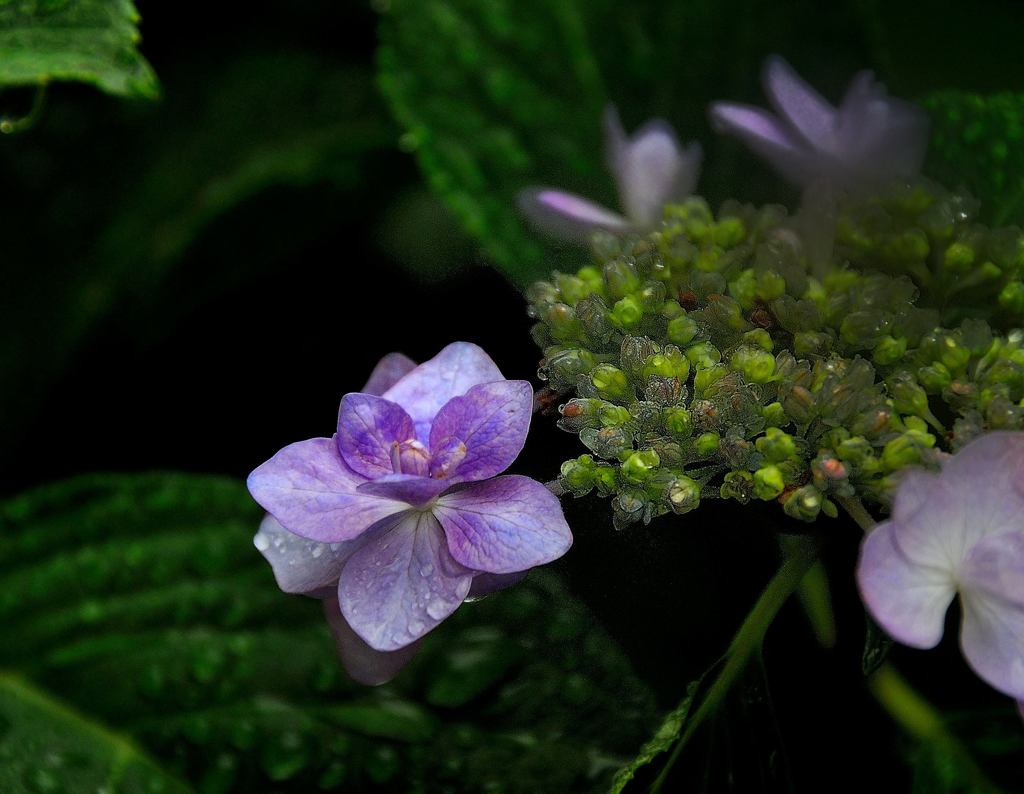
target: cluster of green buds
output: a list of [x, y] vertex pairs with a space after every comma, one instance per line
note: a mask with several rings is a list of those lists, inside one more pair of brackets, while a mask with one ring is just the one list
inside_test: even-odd
[[[1012, 329], [1021, 309], [999, 297], [1021, 281], [1020, 255], [1004, 256], [1019, 230], [987, 230], [970, 221], [968, 202], [923, 182], [841, 210], [832, 262], [811, 261], [808, 246], [780, 206], [757, 208], [728, 202], [716, 216], [698, 196], [667, 208], [662, 226], [648, 235], [622, 238], [599, 234], [593, 241], [594, 262], [572, 274], [557, 273], [528, 291], [535, 340], [545, 352], [539, 375], [560, 399], [558, 427], [578, 435], [589, 453], [562, 464], [559, 486], [579, 497], [593, 491], [611, 498], [617, 528], [668, 513], [686, 513], [711, 498], [777, 501], [788, 515], [808, 521], [837, 514], [835, 499], [852, 496], [888, 504], [899, 471], [910, 465], [935, 465], [939, 456], [989, 428], [1024, 428], [1024, 333]], [[967, 246], [1000, 269], [990, 284], [986, 319], [958, 316], [955, 279], [947, 278], [947, 252], [953, 244]]]

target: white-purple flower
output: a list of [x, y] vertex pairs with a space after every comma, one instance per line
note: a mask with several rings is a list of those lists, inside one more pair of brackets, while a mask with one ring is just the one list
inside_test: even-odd
[[541, 187], [527, 188], [520, 193], [519, 205], [526, 217], [539, 229], [555, 237], [573, 241], [585, 241], [596, 229], [617, 233], [647, 230], [656, 227], [666, 204], [691, 194], [697, 183], [702, 155], [699, 143], [692, 142], [682, 147], [671, 125], [660, 119], [648, 121], [631, 136], [626, 135], [615, 107], [610, 106], [605, 110], [604, 122], [607, 165], [615, 179], [623, 215], [575, 194], [553, 188]]
[[875, 620], [897, 641], [916, 648], [933, 648], [943, 636], [945, 614], [955, 595], [959, 593], [962, 611], [961, 646], [967, 661], [979, 676], [996, 689], [1019, 700], [1024, 699], [1024, 433], [996, 432], [980, 436], [944, 462], [940, 473], [909, 470], [897, 489], [892, 517], [875, 528], [864, 541], [856, 574], [863, 599]]
[[366, 684], [387, 680], [411, 656], [413, 644], [453, 612], [466, 598], [508, 584], [526, 570], [562, 556], [573, 541], [557, 498], [540, 483], [518, 475], [501, 475], [523, 448], [531, 418], [533, 391], [528, 381], [506, 380], [491, 359], [477, 345], [454, 342], [421, 366], [395, 353], [380, 362], [363, 393], [349, 393], [342, 399], [336, 436], [292, 443], [250, 474], [247, 485], [255, 500], [269, 512], [254, 541], [270, 562], [282, 590], [327, 597], [324, 607], [349, 673]]
[[839, 188], [859, 188], [901, 177], [911, 177], [919, 172], [927, 145], [928, 120], [925, 114], [910, 103], [890, 97], [870, 71], [862, 71], [853, 78], [839, 107], [834, 107], [809, 85], [780, 57], [774, 55], [765, 62], [762, 77], [764, 91], [775, 113], [757, 107], [731, 102], [716, 102], [711, 105], [710, 116], [716, 130], [735, 136], [788, 180], [801, 188], [823, 181]]

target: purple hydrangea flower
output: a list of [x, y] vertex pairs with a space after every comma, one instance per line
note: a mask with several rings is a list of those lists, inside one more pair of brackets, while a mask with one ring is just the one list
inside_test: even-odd
[[494, 362], [476, 345], [454, 342], [421, 366], [395, 353], [380, 361], [363, 392], [347, 394], [342, 400], [336, 436], [299, 442], [286, 447], [248, 476], [249, 491], [269, 513], [255, 539], [283, 590], [321, 597], [346, 667], [356, 680], [371, 684], [387, 680], [411, 657], [416, 642], [467, 599], [512, 583], [528, 569], [564, 555], [573, 540], [556, 497], [541, 483], [518, 475], [500, 475], [516, 458], [524, 445], [531, 417], [533, 394], [529, 382], [504, 379]]
[[863, 599], [876, 621], [897, 641], [916, 648], [933, 648], [943, 636], [945, 612], [957, 593], [962, 607], [961, 647], [968, 662], [978, 675], [996, 689], [1019, 700], [1024, 699], [1024, 433], [995, 432], [979, 437], [945, 460], [940, 473], [909, 470], [898, 487], [892, 517], [875, 528], [864, 541], [856, 574]]
[[780, 57], [772, 56], [765, 63], [762, 75], [764, 91], [776, 114], [740, 103], [718, 102], [711, 104], [710, 117], [717, 130], [735, 136], [788, 180], [800, 187], [808, 187], [820, 181], [842, 188], [855, 188], [918, 174], [926, 151], [928, 123], [926, 115], [912, 104], [888, 96], [883, 85], [875, 81], [872, 72], [862, 71], [853, 78], [839, 107], [834, 107], [809, 85]]
[[553, 236], [572, 241], [584, 241], [596, 230], [621, 233], [651, 229], [659, 222], [665, 204], [691, 194], [697, 183], [702, 155], [700, 145], [692, 141], [683, 149], [671, 125], [660, 119], [650, 120], [631, 136], [627, 136], [615, 108], [610, 106], [605, 111], [604, 122], [607, 165], [615, 179], [624, 215], [597, 204], [577, 195], [552, 188], [538, 187], [527, 188], [520, 193], [519, 205], [526, 217], [539, 229]]

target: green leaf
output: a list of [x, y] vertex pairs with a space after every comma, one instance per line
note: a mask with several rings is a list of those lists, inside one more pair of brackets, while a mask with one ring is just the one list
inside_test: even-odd
[[634, 777], [640, 768], [649, 764], [659, 755], [669, 750], [679, 738], [689, 715], [699, 684], [695, 682], [688, 687], [687, 694], [678, 706], [667, 714], [660, 726], [654, 734], [641, 748], [640, 752], [634, 759], [615, 774], [609, 792], [613, 794], [620, 794]]
[[159, 96], [159, 85], [154, 71], [137, 50], [139, 16], [131, 0], [19, 0], [0, 4], [0, 86], [39, 85], [55, 80], [72, 80], [92, 84], [108, 93], [135, 98], [153, 99]]
[[188, 791], [187, 787], [162, 769], [131, 741], [82, 716], [25, 681], [7, 674], [0, 674], [0, 789], [8, 794], [87, 791], [172, 793]]
[[995, 224], [1024, 223], [1024, 93], [1006, 93], [983, 95], [960, 92], [940, 92], [928, 96], [924, 103], [932, 118], [932, 133], [927, 172], [951, 187], [964, 186], [982, 202], [983, 213]]
[[343, 674], [319, 607], [313, 600], [281, 594], [251, 539], [261, 515], [240, 483], [214, 477], [158, 474], [133, 476], [90, 476], [39, 489], [0, 504], [0, 618], [6, 627], [0, 662], [97, 720], [128, 734], [203, 792], [345, 790], [367, 787], [405, 791], [412, 782], [458, 791], [604, 790], [612, 768], [647, 736], [654, 713], [652, 698], [617, 647], [554, 577], [540, 570], [519, 586], [464, 607], [428, 636], [410, 667], [394, 683], [373, 689], [356, 686]]

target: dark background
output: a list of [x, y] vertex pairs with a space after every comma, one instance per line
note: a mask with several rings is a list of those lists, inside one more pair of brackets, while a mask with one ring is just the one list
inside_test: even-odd
[[[426, 188], [371, 82], [377, 17], [364, 3], [250, 4], [243, 13], [199, 3], [141, 2], [145, 54], [160, 77], [165, 98], [157, 105], [125, 103], [80, 86], [54, 86], [39, 125], [21, 137], [0, 140], [5, 327], [3, 493], [88, 471], [169, 469], [243, 476], [289, 441], [332, 433], [340, 395], [359, 388], [379, 356], [396, 349], [422, 361], [453, 340], [469, 340], [484, 346], [509, 378], [534, 378], [539, 354], [530, 340], [524, 302]], [[781, 515], [730, 506], [705, 506], [698, 513], [615, 533], [607, 505], [592, 497], [566, 506], [577, 539], [572, 553], [555, 566], [619, 639], [666, 709], [677, 702], [689, 681], [714, 661], [777, 564]], [[798, 790], [908, 790], [907, 742], [867, 695], [860, 670], [865, 620], [851, 580], [860, 532], [847, 521], [824, 521], [819, 529], [833, 581], [840, 644], [829, 653], [817, 648], [796, 605], [788, 604], [766, 643], [763, 679], [756, 666], [718, 721], [689, 752], [717, 786], [758, 779], [797, 783]], [[160, 246], [159, 234], [117, 265], [117, 279], [102, 275], [109, 244], [95, 233], [168, 180], [168, 203], [120, 228], [125, 245], [201, 199], [202, 178], [193, 192], [174, 186], [175, 175], [202, 171], [212, 154], [199, 152], [197, 132], [220, 136], [219, 103], [230, 117], [225, 151], [302, 119], [304, 97], [281, 109], [281, 69], [309, 60], [328, 80], [332, 69], [352, 76], [352, 95], [377, 141], [340, 168], [256, 190], [203, 225], [169, 268], [149, 269], [146, 257]], [[990, 19], [982, 32], [959, 26], [966, 9], [948, 2], [889, 14], [891, 39], [915, 44], [893, 48], [891, 88], [910, 95], [939, 86], [988, 90], [1021, 87], [1016, 3], [986, 2], [969, 12]], [[979, 705], [1003, 720], [1010, 707], [971, 676], [951, 641], [929, 654], [895, 649], [892, 656], [930, 698], [950, 711]], [[860, 42], [845, 40], [841, 24], [833, 22], [790, 59], [803, 68], [819, 67], [833, 98], [857, 63]], [[545, 480], [555, 477], [559, 461], [578, 453], [573, 439], [539, 416], [517, 470]], [[217, 76], [235, 69], [234, 85], [243, 84], [252, 62], [251, 94], [219, 94]], [[69, 305], [87, 316], [92, 300], [106, 307], [92, 320], [63, 331]], [[756, 169], [748, 183], [754, 198], [770, 180]], [[778, 730], [754, 728], [766, 709]], [[16, 111], [26, 98], [13, 92], [2, 98]], [[751, 75], [748, 100], [757, 98], [756, 75]], [[275, 77], [263, 104], [261, 81]], [[163, 170], [146, 176], [154, 160]]]

